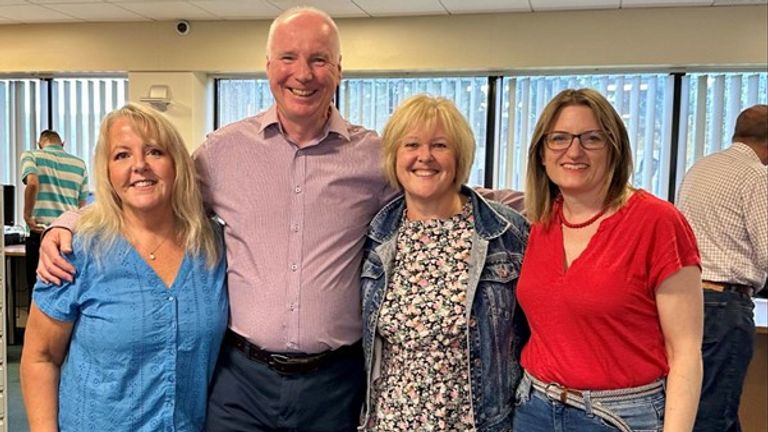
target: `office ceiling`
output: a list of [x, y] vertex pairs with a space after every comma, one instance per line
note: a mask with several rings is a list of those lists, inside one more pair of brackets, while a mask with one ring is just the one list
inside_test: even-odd
[[621, 9], [651, 7], [710, 7], [740, 5], [768, 4], [768, 0], [0, 0], [0, 24], [26, 24], [80, 22], [136, 22], [165, 21], [181, 19], [193, 20], [244, 20], [273, 18], [287, 8], [302, 5], [314, 6], [326, 11], [335, 18], [350, 17], [373, 17], [515, 12], [524, 13], [560, 10]]

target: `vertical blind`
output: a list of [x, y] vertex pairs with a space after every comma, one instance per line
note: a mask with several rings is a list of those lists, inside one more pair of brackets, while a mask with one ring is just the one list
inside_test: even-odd
[[499, 149], [497, 161], [496, 187], [520, 190], [524, 189], [527, 160], [527, 152], [537, 119], [548, 102], [561, 91], [570, 88], [594, 88], [609, 100], [625, 122], [632, 146], [635, 169], [632, 181], [636, 186], [644, 188], [661, 197], [665, 197], [665, 186], [669, 173], [667, 148], [663, 143], [668, 142], [671, 131], [671, 113], [672, 77], [665, 74], [634, 74], [626, 75], [519, 76], [505, 77], [503, 86]]
[[729, 146], [738, 114], [745, 108], [758, 104], [768, 104], [768, 72], [749, 72], [747, 73], [696, 73], [683, 76], [682, 82], [679, 141], [675, 185], [679, 186], [686, 171], [700, 158]]
[[[16, 185], [15, 214], [15, 219], [17, 226], [23, 224], [23, 186], [20, 176], [20, 157], [23, 152], [36, 147], [37, 139], [41, 126], [47, 125], [47, 118], [41, 118], [41, 93], [47, 93], [45, 83], [35, 79], [9, 79], [0, 81], [0, 183]], [[5, 203], [6, 207], [12, 203]]]
[[487, 125], [487, 77], [440, 77], [438, 78], [394, 78], [346, 79], [340, 84], [338, 106], [342, 116], [351, 122], [375, 130], [381, 134], [388, 119], [397, 106], [405, 99], [413, 95], [424, 93], [444, 97], [454, 102], [458, 108], [465, 116], [473, 131], [477, 146], [475, 156], [468, 183], [472, 185], [482, 185], [484, 181], [485, 163], [485, 137]]
[[[88, 167], [92, 167], [94, 150], [98, 139], [99, 129], [102, 118], [108, 113], [121, 106], [126, 102], [128, 91], [128, 80], [119, 78], [74, 78], [70, 79], [53, 79], [52, 84], [52, 99], [51, 103], [53, 124], [52, 128], [60, 134], [65, 144], [65, 150], [83, 159]], [[89, 176], [92, 182], [93, 176]]]
[[124, 104], [128, 93], [128, 80], [124, 78], [88, 78], [44, 79], [14, 79], [0, 80], [0, 183], [17, 185], [15, 206], [17, 223], [23, 223], [23, 184], [21, 180], [20, 156], [24, 151], [36, 148], [37, 140], [41, 131], [49, 128], [58, 132], [61, 136], [67, 151], [85, 160], [90, 171], [95, 144], [98, 138], [98, 131], [101, 120], [105, 114]]
[[[338, 105], [342, 115], [350, 121], [380, 132], [394, 108], [406, 97], [416, 93], [427, 93], [444, 96], [454, 101], [473, 127], [478, 148], [470, 179], [470, 184], [483, 184], [485, 169], [493, 169], [493, 187], [523, 190], [528, 150], [535, 122], [546, 103], [564, 88], [593, 88], [606, 96], [620, 114], [628, 129], [634, 162], [632, 183], [664, 199], [673, 200], [674, 196], [669, 196], [670, 184], [676, 185], [695, 160], [729, 145], [736, 116], [746, 107], [766, 102], [768, 98], [767, 73], [763, 71], [748, 72], [702, 72], [682, 74], [680, 82], [680, 100], [675, 102], [675, 78], [670, 73], [657, 73], [506, 76], [501, 79], [500, 102], [492, 125], [487, 124], [488, 105], [498, 103], [489, 99], [486, 76], [462, 77], [433, 77], [413, 78], [389, 77], [358, 79], [343, 79], [340, 85]], [[254, 114], [273, 103], [267, 80], [236, 80], [220, 79], [218, 87], [219, 124], [224, 124]], [[495, 146], [493, 166], [485, 167], [486, 146]], [[679, 124], [678, 136], [672, 137], [674, 122]], [[673, 111], [676, 102], [681, 106], [678, 118]], [[677, 140], [677, 153], [672, 155], [673, 140]], [[486, 143], [486, 136], [496, 136], [494, 142]], [[487, 128], [492, 128], [493, 134], [486, 135]]]

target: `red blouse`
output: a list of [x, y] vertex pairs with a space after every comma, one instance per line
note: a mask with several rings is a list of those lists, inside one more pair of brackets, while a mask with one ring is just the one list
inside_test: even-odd
[[565, 271], [563, 239], [559, 217], [555, 216], [547, 230], [542, 224], [533, 224], [523, 263], [517, 294], [533, 333], [522, 354], [522, 366], [541, 381], [558, 383], [570, 388], [595, 390], [625, 388], [646, 384], [665, 376], [668, 372], [664, 341], [655, 300], [655, 289], [668, 277], [683, 267], [701, 264], [693, 231], [682, 215], [673, 205], [639, 189], [619, 211], [603, 220], [583, 253]]

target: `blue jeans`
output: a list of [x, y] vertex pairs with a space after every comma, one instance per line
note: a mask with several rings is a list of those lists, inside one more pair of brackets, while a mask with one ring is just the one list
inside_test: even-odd
[[748, 366], [753, 354], [755, 328], [753, 314], [754, 305], [751, 299], [741, 294], [730, 292], [720, 292], [704, 289], [705, 310], [704, 315], [704, 328], [702, 349], [703, 363], [703, 376], [701, 398], [694, 428], [695, 432], [722, 432], [741, 431], [738, 417], [739, 403]]
[[[516, 397], [516, 407], [513, 424], [513, 432], [614, 432], [618, 429], [593, 413], [561, 403], [559, 400], [552, 400], [542, 393], [530, 387], [529, 381], [524, 378], [519, 385]], [[665, 395], [663, 388], [652, 394], [615, 402], [600, 401], [603, 407], [608, 409], [615, 415], [623, 420], [633, 431], [638, 432], [662, 431], [664, 417]]]

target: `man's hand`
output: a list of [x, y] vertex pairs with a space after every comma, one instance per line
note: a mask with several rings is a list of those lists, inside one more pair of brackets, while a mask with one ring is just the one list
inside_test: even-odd
[[72, 253], [72, 234], [68, 229], [57, 227], [49, 230], [41, 240], [40, 253], [40, 257], [37, 269], [37, 276], [43, 281], [47, 283], [61, 284], [63, 280], [71, 282], [75, 273], [75, 269], [61, 254]]
[[33, 217], [25, 217], [25, 221], [30, 231], [34, 232], [39, 234], [43, 232], [47, 226], [43, 224], [39, 224]]

